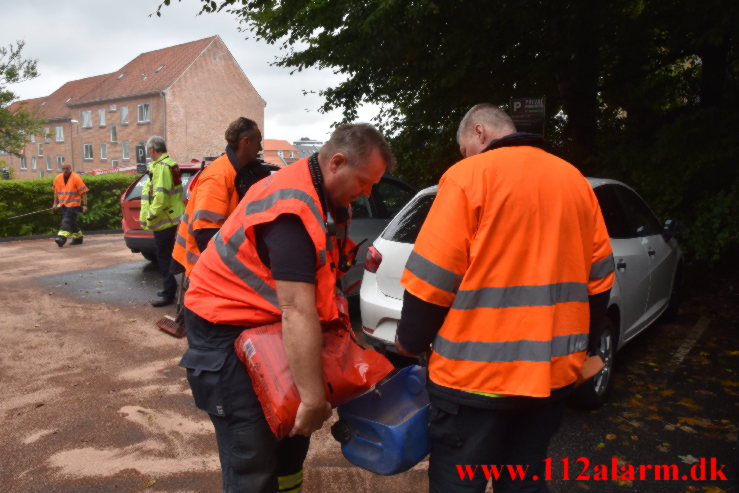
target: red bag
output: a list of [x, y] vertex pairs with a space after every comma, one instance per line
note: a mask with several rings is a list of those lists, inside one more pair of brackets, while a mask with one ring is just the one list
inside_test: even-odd
[[[268, 423], [273, 433], [279, 438], [287, 436], [294, 424], [298, 407], [301, 400], [289, 368], [283, 344], [281, 322], [269, 325], [244, 330], [235, 342], [236, 354], [246, 367]], [[322, 362], [324, 375], [324, 385], [327, 400], [335, 407], [367, 391], [391, 372], [395, 368], [383, 355], [371, 349], [363, 348], [356, 340], [347, 320], [343, 319], [330, 324], [323, 332]]]

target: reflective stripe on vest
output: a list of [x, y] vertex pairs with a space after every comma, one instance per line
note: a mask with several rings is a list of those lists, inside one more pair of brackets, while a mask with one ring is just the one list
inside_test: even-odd
[[454, 342], [437, 335], [434, 341], [434, 351], [446, 358], [451, 360], [470, 361], [494, 363], [523, 361], [540, 362], [550, 362], [552, 358], [566, 356], [586, 350], [588, 343], [588, 334], [574, 334], [565, 336], [554, 336], [551, 341], [544, 341], [524, 340], [497, 342], [480, 342], [468, 341]]
[[590, 273], [589, 280], [596, 280], [601, 279], [605, 277], [611, 273], [615, 272], [615, 265], [613, 255], [611, 254], [606, 258], [592, 264]]
[[460, 310], [467, 310], [479, 308], [500, 308], [546, 306], [569, 302], [588, 302], [587, 284], [583, 283], [566, 282], [547, 285], [517, 286], [503, 287], [491, 287], [472, 290], [459, 290], [451, 307]]
[[248, 286], [277, 309], [280, 309], [277, 297], [276, 291], [245, 265], [236, 257], [236, 254], [246, 239], [243, 229], [238, 228], [231, 237], [228, 242], [224, 242], [219, 231], [213, 238], [214, 245], [222, 262], [240, 279]]

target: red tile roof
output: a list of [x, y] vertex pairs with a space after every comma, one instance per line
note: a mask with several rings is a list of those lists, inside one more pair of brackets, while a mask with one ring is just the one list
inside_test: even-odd
[[207, 38], [149, 52], [140, 55], [116, 72], [86, 78], [74, 81], [67, 82], [49, 96], [13, 102], [9, 108], [14, 111], [24, 105], [28, 110], [38, 109], [47, 120], [63, 120], [71, 118], [71, 106], [98, 101], [110, 100], [165, 90], [179, 78], [185, 71], [210, 44], [220, 39], [217, 35]]
[[75, 103], [81, 104], [161, 91], [166, 89], [179, 78], [182, 74], [207, 47], [216, 40], [218, 35], [207, 38], [157, 50], [141, 54], [119, 70], [107, 75], [93, 88]]
[[285, 140], [271, 139], [264, 139], [262, 142], [262, 146], [265, 151], [275, 151], [279, 150], [288, 151], [297, 151], [297, 148], [292, 144]]

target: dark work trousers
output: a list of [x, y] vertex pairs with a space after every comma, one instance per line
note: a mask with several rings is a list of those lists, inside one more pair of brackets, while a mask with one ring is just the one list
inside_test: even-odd
[[176, 279], [169, 269], [172, 262], [172, 253], [174, 246], [177, 229], [177, 225], [173, 227], [158, 231], [153, 232], [154, 236], [158, 265], [159, 270], [162, 278], [162, 284], [163, 298], [174, 299], [176, 295], [177, 287]]
[[62, 219], [58, 236], [71, 237], [76, 238], [82, 236], [80, 227], [77, 220], [77, 217], [80, 207], [74, 206], [62, 206]]
[[[489, 478], [486, 478], [482, 465], [504, 466], [500, 479], [493, 481], [494, 493], [526, 492], [534, 493], [547, 492], [544, 460], [547, 456], [547, 449], [551, 438], [558, 428], [562, 418], [564, 408], [562, 401], [547, 404], [538, 408], [494, 409], [481, 409], [458, 404], [432, 396], [429, 423], [431, 442], [429, 469], [429, 491], [433, 493], [468, 492], [483, 493]], [[523, 480], [519, 477], [512, 479], [507, 465], [528, 467]], [[473, 480], [469, 478], [467, 464], [474, 472]], [[459, 478], [464, 473], [464, 479]], [[537, 476], [537, 481], [531, 478]]]
[[[270, 430], [246, 369], [236, 355], [233, 342], [245, 328], [211, 323], [185, 308], [184, 317], [189, 347], [179, 365], [187, 369], [187, 377], [197, 407], [208, 413], [215, 429], [221, 465], [224, 492], [274, 493], [278, 491], [299, 491], [302, 475], [302, 466], [309, 447], [309, 438], [302, 436], [290, 437], [278, 440]], [[278, 490], [278, 476], [282, 478], [291, 477], [288, 487]]]

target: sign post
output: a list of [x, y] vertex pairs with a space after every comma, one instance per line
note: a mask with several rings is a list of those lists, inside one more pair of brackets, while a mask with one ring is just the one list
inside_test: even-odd
[[545, 105], [545, 97], [511, 98], [510, 115], [516, 127], [517, 131], [533, 133], [544, 135]]
[[146, 159], [146, 154], [145, 143], [140, 142], [136, 144], [136, 155], [137, 171], [139, 174], [143, 174], [147, 172]]

